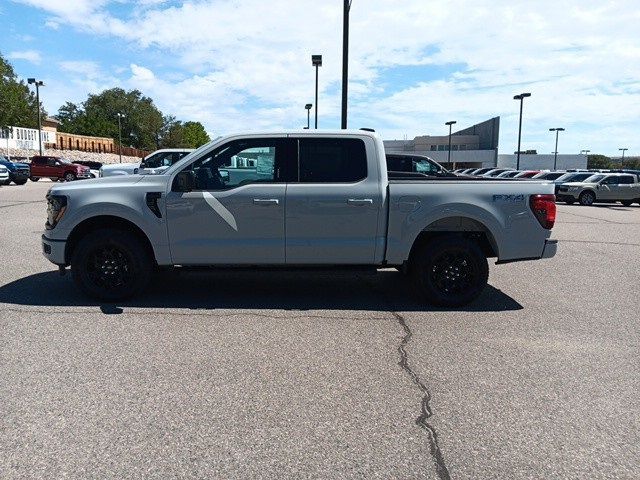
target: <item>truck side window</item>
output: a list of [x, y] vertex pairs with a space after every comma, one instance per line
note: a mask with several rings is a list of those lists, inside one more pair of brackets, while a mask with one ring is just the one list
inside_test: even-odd
[[278, 181], [276, 166], [276, 156], [280, 141], [276, 139], [265, 139], [261, 141], [249, 140], [241, 140], [224, 145], [201, 158], [188, 167], [195, 173], [196, 190], [206, 191], [219, 190], [226, 190], [253, 183], [270, 183]]
[[302, 138], [299, 144], [299, 181], [307, 183], [347, 183], [360, 181], [367, 177], [367, 161], [365, 145], [363, 141], [359, 139], [316, 138], [312, 139]]
[[629, 176], [623, 176], [619, 177], [619, 184], [633, 184], [633, 177]]

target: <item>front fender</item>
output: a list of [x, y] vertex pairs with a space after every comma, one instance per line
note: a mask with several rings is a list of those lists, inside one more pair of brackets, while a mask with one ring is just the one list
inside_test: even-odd
[[108, 216], [117, 217], [129, 221], [138, 227], [147, 237], [153, 249], [156, 260], [159, 264], [170, 264], [170, 255], [166, 227], [164, 223], [164, 218], [158, 218], [149, 211], [143, 199], [138, 202], [126, 201], [121, 198], [118, 203], [107, 201], [98, 201], [94, 198], [88, 203], [79, 205], [76, 198], [69, 201], [76, 202], [55, 228], [47, 232], [48, 238], [66, 240], [77, 226], [86, 220], [97, 217]]

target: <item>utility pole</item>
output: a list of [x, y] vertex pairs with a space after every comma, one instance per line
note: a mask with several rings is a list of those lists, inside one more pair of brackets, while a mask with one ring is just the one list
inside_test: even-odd
[[316, 68], [315, 85], [315, 129], [319, 128], [318, 127], [318, 70], [321, 65], [322, 67], [322, 55], [312, 55], [312, 65]]
[[122, 163], [122, 144], [121, 125], [121, 118], [124, 118], [125, 115], [119, 112], [117, 114], [118, 121], [119, 137], [119, 162]]
[[513, 96], [514, 100], [519, 100], [520, 102], [519, 128], [518, 133], [517, 161], [516, 170], [520, 170], [520, 164], [521, 142], [522, 121], [523, 111], [523, 102], [524, 98], [530, 97], [532, 93], [523, 93]]
[[343, 54], [342, 77], [342, 104], [341, 125], [341, 129], [347, 129], [348, 90], [348, 61], [349, 39], [349, 17], [352, 0], [343, 0]]
[[28, 78], [28, 84], [35, 84], [36, 92], [37, 108], [38, 130], [38, 135], [39, 155], [41, 156], [43, 155], [42, 140], [41, 113], [39, 95], [39, 87], [44, 86], [44, 82], [40, 80], [36, 80], [35, 78]]
[[549, 131], [555, 131], [556, 133], [556, 138], [554, 156], [554, 170], [558, 169], [557, 168], [557, 164], [558, 146], [558, 136], [560, 131], [565, 131], [565, 129], [563, 128], [550, 128]]
[[448, 126], [449, 126], [448, 148], [448, 168], [452, 169], [451, 164], [451, 151], [452, 129], [452, 125], [457, 123], [457, 121], [449, 121], [444, 124]]

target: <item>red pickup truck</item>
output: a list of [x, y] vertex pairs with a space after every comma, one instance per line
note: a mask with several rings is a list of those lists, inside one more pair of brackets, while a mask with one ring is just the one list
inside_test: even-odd
[[71, 181], [84, 178], [91, 178], [90, 169], [84, 166], [71, 163], [70, 161], [59, 157], [49, 156], [34, 156], [31, 158], [30, 175], [30, 180], [37, 181], [43, 177], [47, 177], [55, 181], [60, 180]]

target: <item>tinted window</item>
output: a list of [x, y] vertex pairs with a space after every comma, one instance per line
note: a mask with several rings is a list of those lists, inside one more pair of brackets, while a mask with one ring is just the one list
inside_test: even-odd
[[253, 183], [266, 183], [278, 181], [276, 166], [276, 156], [280, 154], [279, 150], [283, 148], [282, 141], [275, 139], [263, 139], [261, 140], [242, 140], [228, 143], [206, 154], [188, 167], [195, 175], [196, 185], [195, 190], [225, 190]]
[[355, 182], [367, 177], [367, 163], [365, 145], [363, 141], [358, 139], [321, 139], [300, 139], [299, 146], [299, 181], [310, 183], [334, 183]]
[[619, 178], [619, 183], [622, 184], [633, 184], [633, 177], [629, 176], [622, 176], [620, 177]]
[[610, 177], [607, 177], [600, 183], [609, 185], [618, 184], [618, 177], [614, 176]]

